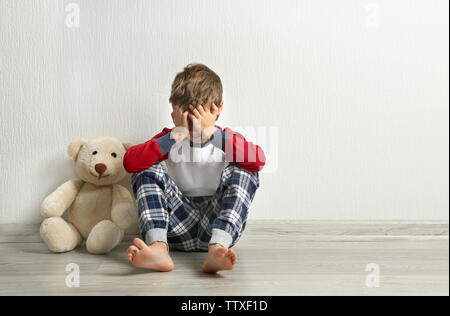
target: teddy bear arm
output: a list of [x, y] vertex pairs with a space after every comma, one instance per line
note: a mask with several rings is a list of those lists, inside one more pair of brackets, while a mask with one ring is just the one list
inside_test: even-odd
[[120, 185], [116, 184], [113, 188], [111, 218], [114, 223], [122, 229], [126, 229], [132, 226], [137, 220], [137, 212], [134, 200], [130, 192], [124, 187]]
[[63, 215], [66, 210], [71, 206], [78, 194], [83, 184], [83, 181], [78, 179], [73, 179], [63, 184], [59, 187], [44, 200], [41, 205], [41, 215], [45, 218], [55, 217], [59, 217]]

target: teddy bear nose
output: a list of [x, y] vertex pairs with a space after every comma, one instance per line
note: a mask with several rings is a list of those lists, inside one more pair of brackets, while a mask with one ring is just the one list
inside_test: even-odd
[[96, 164], [95, 167], [95, 169], [100, 175], [104, 173], [107, 169], [106, 165], [104, 164]]

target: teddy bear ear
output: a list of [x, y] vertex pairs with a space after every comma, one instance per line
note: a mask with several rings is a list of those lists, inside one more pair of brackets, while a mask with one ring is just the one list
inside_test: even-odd
[[67, 151], [69, 156], [75, 161], [76, 161], [79, 153], [83, 145], [85, 145], [88, 141], [85, 139], [78, 139], [69, 144], [68, 149]]
[[134, 144], [128, 143], [123, 143], [124, 148], [128, 151], [128, 149], [130, 149], [133, 145]]

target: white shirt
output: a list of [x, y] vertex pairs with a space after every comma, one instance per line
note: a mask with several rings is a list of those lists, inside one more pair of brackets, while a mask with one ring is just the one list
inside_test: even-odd
[[210, 142], [202, 143], [193, 143], [187, 138], [178, 144], [175, 144], [170, 151], [168, 158], [165, 162], [169, 175], [184, 195], [193, 197], [204, 196], [210, 196], [214, 195], [220, 183], [222, 173], [224, 169], [228, 164], [225, 160], [225, 153]]

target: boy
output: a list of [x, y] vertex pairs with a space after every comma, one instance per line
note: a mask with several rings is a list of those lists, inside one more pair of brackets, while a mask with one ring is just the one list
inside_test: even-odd
[[260, 148], [229, 129], [222, 129], [214, 124], [223, 110], [222, 84], [218, 75], [203, 64], [189, 65], [175, 77], [172, 87], [170, 101], [173, 110], [172, 117], [175, 126], [172, 130], [166, 128], [146, 143], [130, 148], [124, 158], [124, 167], [132, 176], [133, 193], [137, 201], [140, 230], [145, 241], [136, 238], [133, 245], [128, 248], [127, 255], [132, 264], [137, 267], [167, 272], [173, 270], [174, 265], [169, 253], [169, 248], [184, 251], [209, 251], [202, 268], [204, 272], [209, 273], [233, 269], [237, 259], [235, 252], [230, 249], [238, 240], [245, 228], [248, 210], [259, 184], [258, 172], [262, 169], [265, 163], [265, 156]]

